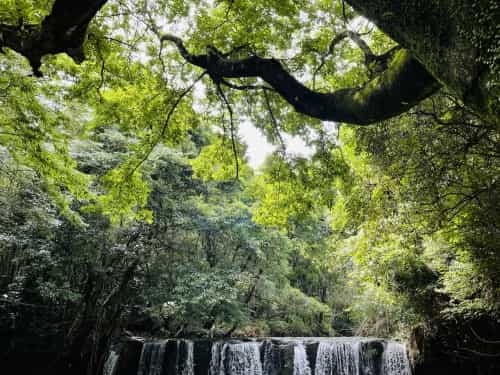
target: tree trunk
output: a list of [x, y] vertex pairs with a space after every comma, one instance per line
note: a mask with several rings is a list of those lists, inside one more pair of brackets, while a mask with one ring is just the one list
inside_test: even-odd
[[500, 6], [496, 0], [408, 0], [404, 1], [384, 0], [345, 0], [357, 11], [369, 19], [394, 40], [410, 51], [438, 81], [453, 93], [460, 100], [487, 120], [497, 122], [500, 109], [499, 101], [500, 85], [498, 61], [500, 53], [500, 33], [498, 27], [500, 16]]

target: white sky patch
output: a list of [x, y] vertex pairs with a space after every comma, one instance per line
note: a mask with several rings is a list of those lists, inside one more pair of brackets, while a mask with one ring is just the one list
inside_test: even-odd
[[262, 132], [258, 129], [249, 121], [244, 121], [239, 124], [238, 133], [241, 139], [247, 146], [247, 155], [250, 166], [254, 169], [258, 169], [262, 164], [268, 155], [270, 155], [277, 147], [268, 142]]
[[299, 156], [306, 158], [308, 158], [312, 156], [314, 152], [314, 149], [306, 144], [306, 143], [301, 137], [297, 136], [291, 136], [283, 133], [283, 138], [286, 146], [286, 150], [288, 155]]
[[[277, 146], [270, 144], [261, 131], [254, 126], [251, 122], [247, 120], [240, 123], [238, 133], [242, 141], [248, 146], [247, 153], [249, 164], [254, 170], [258, 169], [272, 152], [276, 150]], [[286, 146], [287, 154], [297, 156], [308, 158], [314, 153], [314, 149], [306, 144], [306, 143], [301, 137], [295, 136], [291, 136], [287, 134], [282, 135]]]

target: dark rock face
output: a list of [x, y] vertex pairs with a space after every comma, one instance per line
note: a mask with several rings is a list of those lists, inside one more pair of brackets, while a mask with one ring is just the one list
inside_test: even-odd
[[315, 361], [317, 354], [319, 343], [315, 342], [310, 342], [312, 343], [305, 343], [307, 358], [308, 358], [311, 370], [311, 374], [315, 372]]
[[209, 375], [209, 371], [211, 358], [212, 342], [211, 340], [196, 340], [194, 343], [194, 375]]
[[366, 375], [382, 375], [382, 366], [383, 360], [384, 346], [382, 342], [378, 341], [369, 341], [367, 342], [361, 343], [360, 360], [361, 374]]
[[175, 375], [177, 371], [177, 350], [178, 348], [177, 341], [172, 340], [168, 340], [165, 347], [164, 364], [163, 366], [165, 375]]
[[294, 347], [293, 343], [285, 342], [277, 340], [269, 340], [267, 341], [263, 341], [261, 348], [261, 359], [263, 363], [263, 373], [270, 375], [293, 375], [294, 351]]
[[[53, 322], [62, 321], [62, 317], [56, 309], [52, 310], [44, 309], [39, 311], [29, 306], [20, 305], [16, 306], [5, 305], [0, 303], [0, 374], [36, 375], [51, 374], [56, 375], [62, 366], [58, 362], [63, 345], [63, 337], [55, 325], [48, 323], [40, 327], [39, 322]], [[25, 322], [22, 326], [16, 322]], [[71, 366], [70, 362], [64, 365]], [[73, 364], [74, 373], [77, 374]]]
[[115, 373], [125, 375], [136, 375], [138, 371], [139, 361], [143, 347], [143, 341], [133, 339], [129, 339], [124, 341], [121, 348], [119, 358], [116, 364], [116, 368]]

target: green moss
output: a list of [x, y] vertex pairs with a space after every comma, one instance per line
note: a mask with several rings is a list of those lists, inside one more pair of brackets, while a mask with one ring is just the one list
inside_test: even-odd
[[349, 0], [358, 10], [377, 24], [380, 28], [414, 55], [438, 81], [468, 106], [487, 118], [497, 119], [499, 111], [498, 101], [500, 68], [498, 62], [500, 58], [500, 34], [497, 27], [497, 21], [500, 17], [500, 6], [496, 0], [454, 0], [446, 1], [430, 0], [426, 1], [412, 0], [401, 2], [386, 0], [378, 0], [370, 2]]

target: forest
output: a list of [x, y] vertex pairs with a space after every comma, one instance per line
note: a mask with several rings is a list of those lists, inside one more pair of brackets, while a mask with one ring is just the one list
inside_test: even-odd
[[[316, 357], [316, 369], [303, 370], [295, 361], [292, 374], [282, 370], [213, 372], [213, 354], [209, 370], [198, 362], [195, 342], [194, 370], [183, 364], [178, 375], [375, 375], [465, 374], [492, 375], [500, 373], [500, 6], [495, 0], [372, 0], [81, 0], [2, 0], [0, 6], [0, 354], [0, 372], [5, 374], [176, 375], [166, 370], [108, 370], [111, 350], [132, 339], [219, 340], [277, 337], [372, 337], [404, 344], [412, 370], [375, 370], [330, 370]], [[312, 345], [294, 346], [295, 358], [310, 358]], [[242, 344], [245, 355], [261, 355], [250, 345]]]

